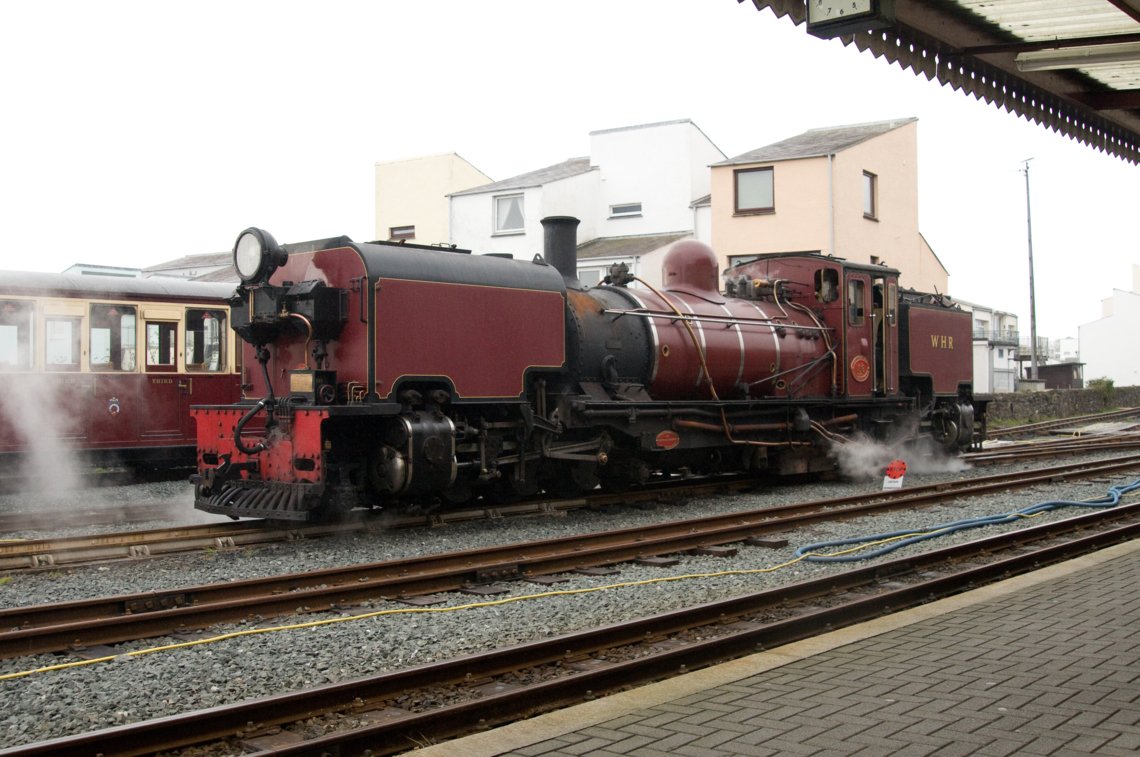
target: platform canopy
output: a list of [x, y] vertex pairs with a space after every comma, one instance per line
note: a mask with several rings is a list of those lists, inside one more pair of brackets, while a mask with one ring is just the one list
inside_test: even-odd
[[778, 17], [789, 17], [797, 24], [806, 24], [808, 32], [823, 39], [833, 37], [932, 80], [936, 80], [1134, 164], [1140, 162], [1140, 0], [750, 0], [759, 9], [769, 8]]

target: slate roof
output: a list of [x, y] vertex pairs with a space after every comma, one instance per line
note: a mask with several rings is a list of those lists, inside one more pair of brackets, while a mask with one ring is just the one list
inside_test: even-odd
[[578, 157], [569, 159], [564, 162], [495, 182], [452, 193], [451, 197], [519, 189], [542, 186], [547, 183], [582, 174], [592, 170], [589, 157]]
[[192, 280], [206, 282], [219, 282], [236, 284], [241, 281], [238, 273], [231, 261], [226, 267], [218, 269], [196, 277]]
[[745, 153], [714, 165], [719, 166], [819, 157], [841, 151], [872, 138], [917, 121], [914, 117], [909, 118], [809, 130], [801, 134]]
[[683, 231], [664, 234], [614, 237], [602, 237], [591, 240], [577, 246], [578, 260], [617, 257], [634, 257], [647, 254], [685, 238], [692, 237], [692, 232]]
[[181, 268], [221, 266], [232, 264], [232, 252], [194, 254], [144, 268], [143, 272], [155, 272]]

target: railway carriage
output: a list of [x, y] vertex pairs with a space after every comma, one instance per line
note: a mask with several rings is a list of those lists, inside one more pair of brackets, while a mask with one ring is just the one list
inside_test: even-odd
[[233, 254], [242, 282], [231, 300], [233, 325], [245, 345], [250, 401], [197, 408], [199, 471], [194, 477], [196, 507], [213, 513], [315, 521], [358, 507], [434, 508], [482, 497], [499, 499], [537, 492], [568, 493], [600, 486], [622, 488], [667, 475], [737, 471], [784, 474], [832, 469], [829, 447], [852, 436], [924, 438], [951, 452], [971, 446], [984, 434], [985, 400], [972, 396], [970, 316], [943, 297], [901, 290], [897, 270], [819, 255], [763, 255], [720, 276], [711, 249], [695, 241], [678, 242], [665, 257], [662, 287], [652, 287], [616, 267], [602, 285], [586, 288], [576, 279], [576, 218], [546, 218], [544, 254], [526, 262], [409, 244], [357, 243], [343, 237], [281, 247], [268, 233], [253, 227], [240, 235]]
[[0, 274], [0, 455], [10, 473], [18, 473], [22, 464], [37, 464], [41, 470], [66, 456], [77, 455], [87, 461], [155, 466], [186, 465], [195, 461], [196, 428], [190, 414], [191, 403], [235, 403], [240, 397], [239, 354], [230, 328], [228, 300], [234, 285], [161, 278], [138, 279], [121, 277], [14, 272]]

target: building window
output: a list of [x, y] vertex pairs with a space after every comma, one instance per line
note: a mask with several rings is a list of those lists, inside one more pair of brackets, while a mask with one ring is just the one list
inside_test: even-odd
[[494, 201], [495, 222], [494, 229], [496, 234], [519, 233], [524, 232], [524, 198], [522, 194], [496, 197]]
[[870, 219], [877, 219], [877, 176], [869, 172], [863, 171], [863, 216]]
[[774, 212], [774, 170], [771, 166], [766, 168], [744, 169], [735, 172], [735, 213], [767, 213]]
[[619, 217], [640, 216], [642, 212], [642, 203], [625, 203], [627, 204], [610, 205], [610, 217]]
[[603, 275], [603, 271], [599, 269], [582, 269], [577, 272], [579, 281], [583, 286], [588, 287], [596, 286], [601, 282]]
[[390, 227], [389, 239], [393, 241], [415, 239], [415, 225], [408, 225], [406, 226], [402, 226]]

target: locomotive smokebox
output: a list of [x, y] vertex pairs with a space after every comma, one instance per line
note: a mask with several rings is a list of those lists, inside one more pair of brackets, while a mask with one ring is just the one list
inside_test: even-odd
[[574, 217], [562, 216], [552, 216], [541, 220], [544, 230], [544, 257], [547, 263], [556, 269], [562, 276], [568, 287], [578, 289], [582, 288], [577, 276], [576, 232], [580, 220]]

